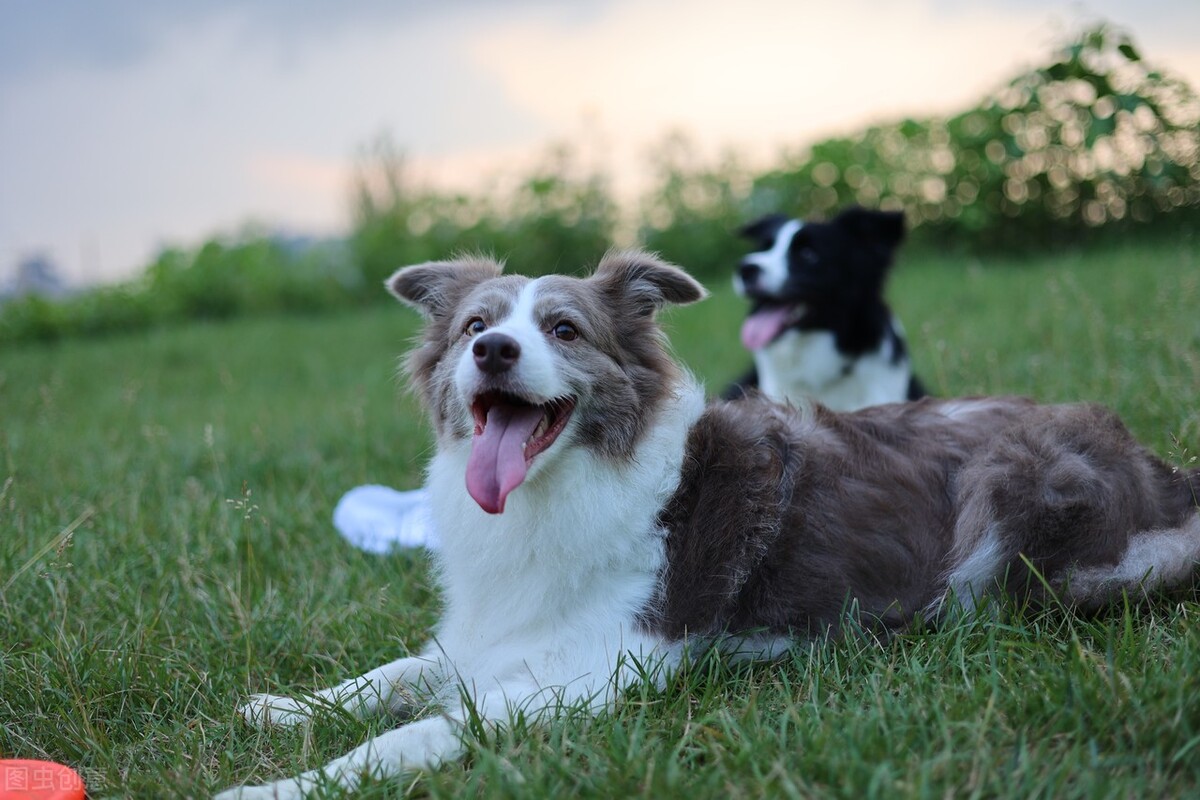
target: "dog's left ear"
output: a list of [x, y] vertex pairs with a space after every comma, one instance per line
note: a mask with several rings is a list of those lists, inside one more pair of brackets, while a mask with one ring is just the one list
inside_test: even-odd
[[591, 279], [597, 282], [602, 290], [616, 301], [631, 302], [641, 315], [652, 315], [666, 304], [688, 304], [704, 299], [709, 294], [701, 284], [681, 269], [645, 252], [633, 250], [609, 252], [601, 261]]
[[742, 238], [758, 241], [763, 240], [769, 235], [773, 236], [780, 226], [790, 219], [785, 215], [778, 213], [771, 213], [751, 222], [738, 229], [737, 234]]
[[388, 290], [401, 301], [415, 308], [427, 318], [437, 317], [447, 312], [471, 288], [484, 281], [501, 275], [503, 267], [496, 261], [480, 257], [471, 257], [453, 261], [435, 261], [403, 268], [394, 273], [385, 283]]

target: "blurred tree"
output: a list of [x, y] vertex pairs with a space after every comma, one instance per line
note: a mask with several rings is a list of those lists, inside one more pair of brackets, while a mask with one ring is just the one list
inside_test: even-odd
[[949, 118], [913, 119], [870, 128], [858, 135], [818, 143], [793, 163], [756, 178], [747, 204], [821, 216], [847, 203], [905, 210], [912, 226], [925, 227], [925, 234], [988, 246], [1024, 247], [1073, 240], [1098, 227], [1197, 220], [1200, 215], [1200, 100], [1187, 84], [1148, 66], [1127, 34], [1105, 25], [1082, 32], [1046, 66], [1023, 73], [975, 108]]
[[[1128, 34], [1105, 24], [1081, 32], [1041, 67], [1018, 76], [975, 107], [948, 118], [908, 119], [817, 143], [798, 154], [782, 156], [778, 168], [754, 175], [730, 152], [707, 164], [686, 134], [670, 134], [648, 155], [653, 181], [637, 209], [639, 242], [707, 279], [723, 279], [745, 248], [734, 234], [740, 225], [768, 211], [820, 217], [850, 204], [905, 211], [918, 240], [986, 248], [1026, 248], [1087, 239], [1093, 230], [1190, 231], [1200, 225], [1200, 100], [1189, 85], [1148, 65]], [[465, 194], [417, 186], [392, 140], [380, 136], [358, 155], [352, 187], [353, 230], [346, 242], [302, 242], [252, 229], [210, 241], [193, 251], [165, 250], [136, 282], [85, 292], [54, 303], [36, 295], [9, 301], [0, 310], [0, 343], [132, 329], [179, 320], [262, 312], [319, 310], [385, 299], [381, 282], [398, 267], [468, 251], [495, 254], [526, 275], [576, 269], [595, 263], [615, 239], [621, 221], [604, 171], [587, 165], [579, 144], [551, 146], [527, 173], [498, 188]]]

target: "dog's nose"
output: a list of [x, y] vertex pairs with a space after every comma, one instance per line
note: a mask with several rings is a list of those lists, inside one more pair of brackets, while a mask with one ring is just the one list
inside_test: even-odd
[[752, 262], [742, 262], [738, 268], [738, 273], [744, 286], [750, 287], [755, 283], [762, 272], [762, 268], [759, 265]]
[[480, 371], [491, 374], [499, 374], [512, 368], [516, 363], [520, 354], [520, 344], [510, 336], [499, 333], [490, 333], [477, 338], [472, 345], [472, 351], [475, 362]]

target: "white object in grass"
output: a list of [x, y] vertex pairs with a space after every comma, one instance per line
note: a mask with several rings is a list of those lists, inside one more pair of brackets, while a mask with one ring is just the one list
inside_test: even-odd
[[359, 549], [382, 555], [394, 549], [422, 547], [433, 549], [438, 548], [438, 538], [433, 527], [428, 493], [424, 488], [410, 491], [398, 491], [381, 485], [363, 485], [350, 490], [341, 499], [333, 511], [333, 524], [340, 534]]

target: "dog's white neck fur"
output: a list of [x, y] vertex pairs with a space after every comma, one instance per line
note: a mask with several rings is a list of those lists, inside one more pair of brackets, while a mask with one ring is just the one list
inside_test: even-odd
[[655, 412], [632, 458], [614, 462], [563, 441], [539, 458], [555, 458], [554, 468], [531, 471], [528, 479], [509, 496], [504, 514], [487, 515], [468, 495], [463, 483], [470, 443], [464, 440], [444, 440], [430, 466], [428, 481], [435, 523], [443, 542], [438, 558], [447, 606], [436, 642], [462, 678], [483, 686], [527, 683], [565, 693], [561, 699], [594, 697], [600, 704], [608, 702], [613, 665], [624, 652], [645, 656], [662, 644], [636, 628], [636, 615], [647, 605], [665, 561], [664, 536], [655, 531], [657, 514], [677, 488], [688, 431], [704, 409], [703, 389], [686, 376]]
[[779, 338], [754, 354], [760, 389], [767, 396], [779, 402], [799, 403], [808, 398], [818, 398], [825, 406], [838, 411], [851, 411], [874, 405], [902, 400], [906, 396], [910, 375], [907, 358], [896, 361], [892, 339], [886, 337], [878, 350], [851, 359], [838, 351], [833, 333], [824, 330], [802, 331], [793, 329], [784, 332]]

